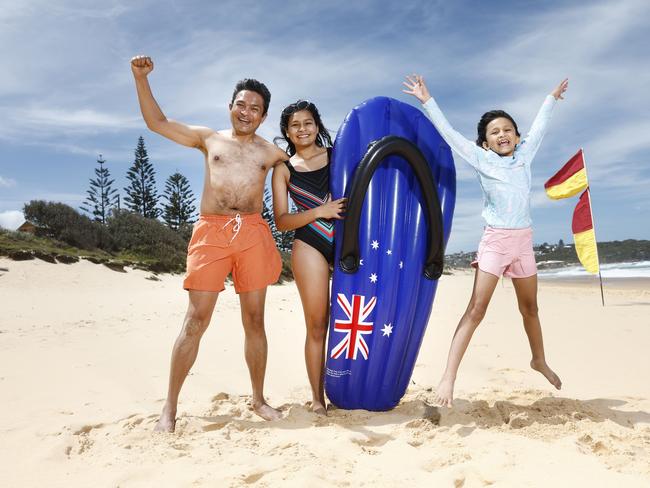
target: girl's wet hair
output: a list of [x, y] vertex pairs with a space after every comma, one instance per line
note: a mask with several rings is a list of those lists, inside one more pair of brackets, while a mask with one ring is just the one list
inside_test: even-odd
[[502, 110], [493, 110], [488, 112], [484, 113], [477, 125], [477, 132], [478, 136], [476, 142], [477, 146], [482, 147], [483, 143], [486, 142], [486, 133], [487, 125], [492, 121], [498, 118], [505, 118], [511, 121], [514, 127], [517, 136], [520, 137], [517, 125], [513, 118], [506, 112]]
[[318, 133], [315, 142], [318, 147], [330, 147], [333, 145], [329, 132], [323, 125], [319, 111], [312, 102], [305, 100], [300, 100], [285, 107], [281, 114], [280, 122], [280, 126], [282, 137], [278, 137], [274, 138], [274, 143], [283, 142], [287, 144], [286, 152], [291, 158], [296, 152], [295, 146], [288, 137], [288, 126], [290, 117], [295, 113], [302, 110], [306, 110], [310, 112], [318, 128]]

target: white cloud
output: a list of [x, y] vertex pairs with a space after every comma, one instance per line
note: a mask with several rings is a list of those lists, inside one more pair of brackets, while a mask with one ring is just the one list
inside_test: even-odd
[[17, 229], [25, 220], [24, 216], [22, 212], [17, 210], [1, 211], [0, 214], [0, 227], [11, 230]]
[[128, 12], [133, 8], [119, 2], [109, 7], [104, 7], [104, 1], [101, 6], [96, 8], [84, 8], [79, 5], [69, 6], [57, 4], [51, 4], [47, 5], [46, 10], [50, 10], [51, 14], [76, 20], [93, 19], [112, 20]]
[[[581, 146], [586, 149], [592, 186], [610, 203], [626, 198], [647, 209], [650, 172], [643, 158], [650, 145], [646, 136], [650, 128], [642, 108], [649, 105], [650, 70], [645, 70], [643, 47], [648, 38], [643, 24], [650, 14], [650, 4], [645, 0], [556, 3], [499, 13], [479, 2], [388, 2], [335, 0], [319, 5], [289, 1], [280, 9], [258, 1], [236, 0], [193, 2], [195, 9], [180, 3], [156, 4], [150, 0], [129, 3], [111, 0], [95, 5], [77, 0], [0, 2], [0, 53], [6, 68], [0, 78], [0, 136], [15, 146], [29, 145], [25, 158], [33, 147], [52, 155], [49, 165], [64, 158], [93, 161], [100, 152], [117, 168], [131, 161], [137, 135], [144, 134], [151, 159], [165, 168], [180, 166], [200, 189], [202, 170], [200, 153], [183, 148], [148, 132], [141, 118], [128, 61], [133, 54], [150, 54], [157, 65], [150, 79], [155, 96], [168, 117], [216, 128], [229, 127], [227, 106], [235, 81], [246, 76], [256, 77], [267, 83], [273, 95], [270, 114], [258, 133], [269, 140], [277, 134], [281, 107], [301, 97], [313, 100], [321, 110], [326, 126], [335, 132], [350, 108], [371, 96], [388, 95], [417, 105], [414, 99], [400, 93], [403, 74], [421, 71], [453, 126], [471, 140], [482, 111], [501, 107], [511, 112], [525, 133], [543, 98], [565, 74], [572, 80], [566, 100], [558, 104], [549, 132], [534, 165], [532, 204], [540, 209], [539, 227], [549, 218], [552, 203], [544, 196], [541, 184]], [[450, 246], [475, 249], [482, 227], [479, 185], [471, 168], [456, 157], [459, 195]], [[79, 190], [57, 175], [47, 182], [49, 192], [73, 193]], [[4, 200], [4, 209], [20, 207]], [[12, 172], [22, 185], [28, 179]]]
[[46, 107], [8, 110], [8, 117], [4, 123], [4, 127], [0, 126], [0, 136], [4, 135], [6, 138], [19, 137], [27, 133], [34, 134], [45, 134], [54, 140], [61, 135], [67, 135], [72, 132], [78, 135], [83, 134], [141, 128], [143, 124], [141, 117], [127, 117], [88, 108], [80, 109], [66, 109]]
[[20, 114], [27, 124], [50, 126], [54, 127], [59, 126], [66, 129], [75, 128], [82, 130], [86, 127], [106, 129], [109, 128], [117, 129], [141, 127], [141, 118], [128, 117], [122, 117], [107, 113], [103, 113], [92, 109], [71, 110], [47, 108], [31, 108]]
[[0, 175], [0, 187], [4, 187], [7, 188], [13, 187], [16, 185], [16, 181], [10, 178], [7, 178]]

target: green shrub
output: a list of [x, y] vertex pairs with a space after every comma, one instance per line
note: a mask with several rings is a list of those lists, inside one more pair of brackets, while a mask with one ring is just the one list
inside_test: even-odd
[[156, 267], [161, 271], [177, 271], [184, 268], [188, 242], [177, 232], [170, 229], [161, 222], [124, 210], [113, 212], [108, 221], [108, 229], [115, 243], [120, 250], [134, 253], [156, 263]]
[[88, 250], [99, 248], [108, 251], [112, 251], [116, 249], [112, 238], [107, 229], [102, 225], [93, 221], [66, 204], [39, 200], [31, 200], [23, 209], [25, 218], [37, 226], [37, 236], [52, 238], [64, 242], [72, 246]]

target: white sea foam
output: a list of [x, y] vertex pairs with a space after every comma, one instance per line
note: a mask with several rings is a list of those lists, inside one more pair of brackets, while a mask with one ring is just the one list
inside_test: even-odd
[[[601, 273], [603, 277], [610, 278], [650, 278], [650, 261], [643, 261], [639, 262], [601, 264]], [[585, 271], [580, 265], [571, 267], [539, 271], [540, 276], [548, 277], [567, 278], [585, 276], [591, 275]]]

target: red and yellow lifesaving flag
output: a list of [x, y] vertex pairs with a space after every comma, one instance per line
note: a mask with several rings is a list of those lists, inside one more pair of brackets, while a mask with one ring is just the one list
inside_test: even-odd
[[561, 199], [573, 196], [586, 189], [588, 185], [583, 153], [581, 148], [557, 173], [546, 182], [544, 186], [547, 194], [551, 199]]
[[590, 273], [594, 274], [599, 273], [599, 262], [591, 208], [590, 203], [589, 188], [580, 197], [579, 201], [574, 210], [572, 224], [572, 230], [574, 237], [574, 242], [577, 255], [584, 268]]

